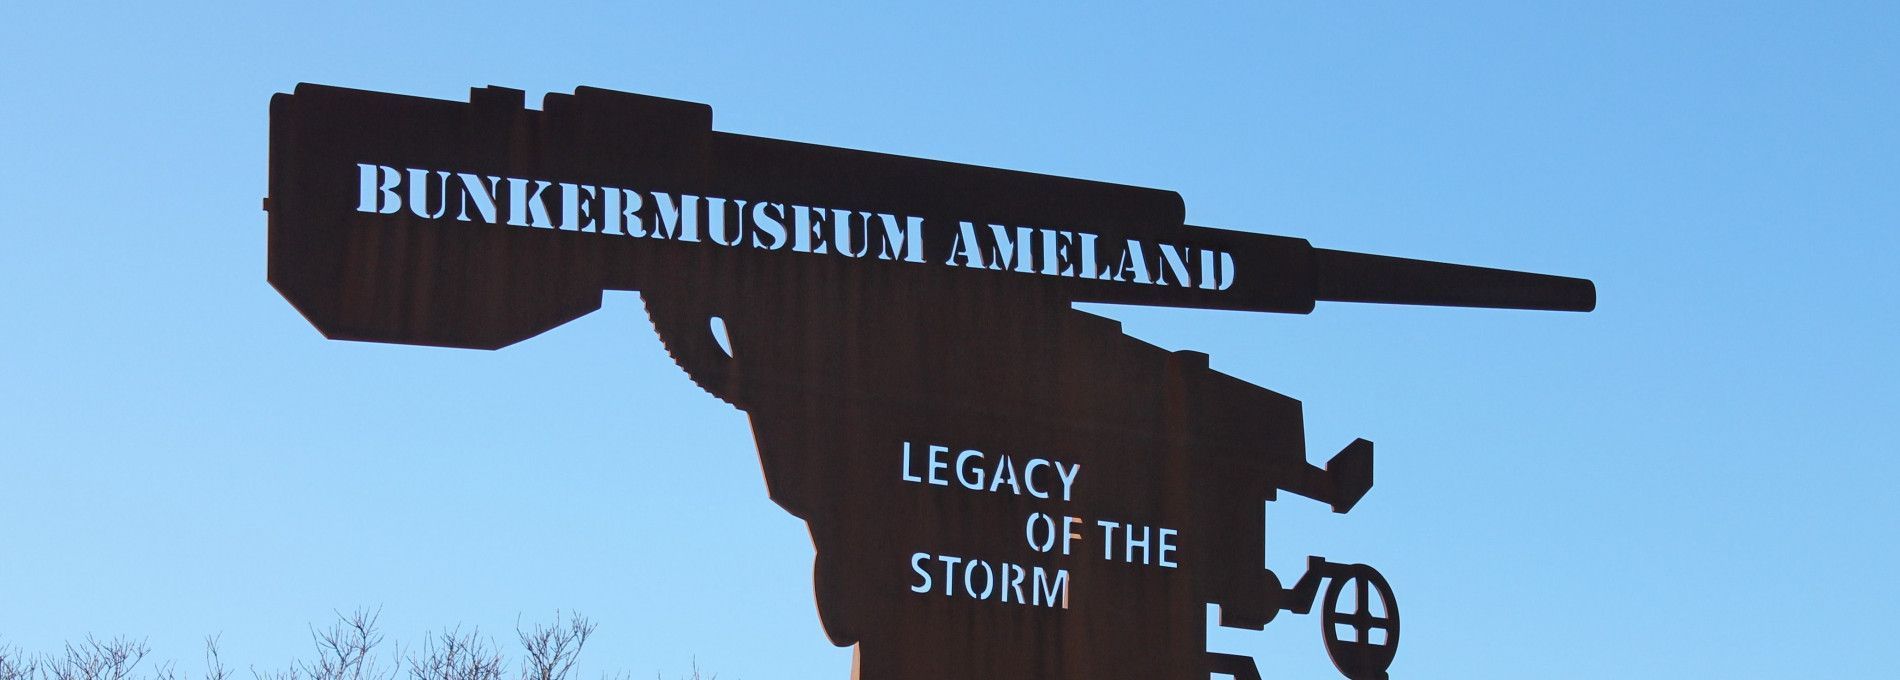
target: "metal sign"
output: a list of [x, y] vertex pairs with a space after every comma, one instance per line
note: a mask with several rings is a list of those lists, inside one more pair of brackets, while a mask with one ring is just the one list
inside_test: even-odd
[[1166, 351], [1120, 333], [1119, 323], [1072, 309], [1078, 301], [1306, 314], [1323, 301], [1591, 311], [1596, 291], [1586, 280], [1319, 249], [1300, 239], [1185, 225], [1182, 199], [1172, 192], [715, 132], [709, 106], [584, 87], [527, 109], [520, 90], [476, 88], [465, 103], [303, 84], [271, 101], [268, 281], [328, 338], [495, 350], [598, 309], [603, 290], [638, 290], [669, 353], [701, 388], [748, 413], [772, 500], [807, 523], [816, 548], [814, 589], [825, 632], [836, 645], [856, 645], [855, 678], [915, 680], [1260, 677], [1251, 658], [1206, 651], [1205, 605], [1219, 605], [1220, 625], [1259, 630], [1283, 611], [1305, 614], [1318, 602], [1325, 650], [1348, 679], [1385, 678], [1400, 639], [1400, 611], [1388, 581], [1372, 567], [1313, 558], [1290, 586], [1264, 567], [1264, 503], [1286, 490], [1348, 512], [1373, 485], [1373, 444], [1354, 440], [1319, 467], [1307, 462], [1300, 402], [1209, 369], [1204, 353]]

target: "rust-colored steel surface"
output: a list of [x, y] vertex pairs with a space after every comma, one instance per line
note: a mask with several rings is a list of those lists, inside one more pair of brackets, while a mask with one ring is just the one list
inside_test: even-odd
[[1348, 511], [1373, 485], [1373, 444], [1353, 440], [1320, 467], [1307, 462], [1300, 401], [1209, 369], [1204, 353], [1166, 351], [1120, 333], [1119, 323], [1072, 309], [1072, 302], [1098, 302], [1295, 313], [1329, 301], [1591, 311], [1596, 291], [1587, 280], [1318, 249], [1299, 239], [1184, 225], [1182, 199], [1172, 192], [715, 132], [707, 105], [583, 87], [527, 108], [521, 91], [479, 87], [465, 103], [304, 84], [271, 100], [268, 281], [328, 338], [493, 349], [526, 339], [598, 308], [603, 290], [638, 290], [671, 356], [704, 390], [749, 414], [772, 500], [806, 522], [817, 550], [813, 590], [830, 640], [857, 648], [856, 678], [923, 680], [1260, 677], [1252, 658], [1206, 652], [1205, 605], [1220, 605], [1221, 625], [1259, 630], [1283, 611], [1305, 614], [1319, 603], [1325, 648], [1346, 678], [1385, 678], [1400, 639], [1399, 609], [1388, 581], [1372, 567], [1313, 558], [1291, 585], [1264, 568], [1264, 503], [1284, 490]]

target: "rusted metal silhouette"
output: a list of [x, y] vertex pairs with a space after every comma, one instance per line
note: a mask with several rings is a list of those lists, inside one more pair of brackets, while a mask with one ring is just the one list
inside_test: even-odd
[[1184, 225], [1181, 197], [1162, 191], [715, 132], [706, 105], [589, 88], [547, 96], [537, 112], [517, 89], [480, 88], [462, 103], [304, 84], [271, 100], [269, 281], [328, 338], [493, 349], [528, 338], [598, 308], [603, 290], [639, 290], [666, 348], [698, 385], [749, 414], [772, 500], [807, 523], [816, 548], [814, 588], [823, 627], [836, 645], [857, 645], [856, 677], [867, 679], [1086, 678], [1204, 678], [1210, 671], [1258, 679], [1253, 659], [1205, 650], [1204, 606], [1219, 605], [1220, 625], [1259, 630], [1283, 611], [1306, 614], [1320, 598], [1325, 647], [1342, 673], [1356, 680], [1385, 677], [1399, 640], [1399, 611], [1390, 586], [1374, 568], [1313, 558], [1291, 587], [1264, 567], [1264, 503], [1286, 490], [1349, 511], [1373, 485], [1372, 443], [1354, 440], [1320, 467], [1307, 463], [1300, 402], [1209, 369], [1204, 353], [1163, 350], [1120, 333], [1119, 323], [1070, 308], [1077, 301], [1296, 313], [1333, 301], [1587, 311], [1596, 303], [1590, 281], [1312, 248], [1305, 240]]

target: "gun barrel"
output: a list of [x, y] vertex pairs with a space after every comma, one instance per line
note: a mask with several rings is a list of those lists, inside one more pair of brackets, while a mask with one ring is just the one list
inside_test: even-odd
[[1588, 312], [1596, 307], [1596, 291], [1592, 280], [1444, 263], [1327, 249], [1314, 249], [1315, 299], [1325, 301]]

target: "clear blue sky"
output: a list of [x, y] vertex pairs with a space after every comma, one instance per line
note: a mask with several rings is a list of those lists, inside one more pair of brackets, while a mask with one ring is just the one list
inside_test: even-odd
[[[539, 93], [591, 85], [711, 103], [717, 129], [1173, 189], [1196, 224], [1304, 236], [1317, 245], [1592, 277], [1601, 291], [1594, 315], [1330, 305], [1307, 317], [1097, 307], [1152, 343], [1209, 352], [1216, 368], [1305, 401], [1314, 456], [1362, 436], [1379, 443], [1379, 485], [1349, 517], [1297, 498], [1273, 506], [1269, 559], [1288, 573], [1309, 553], [1377, 565], [1394, 583], [1406, 621], [1396, 678], [1867, 677], [1889, 674], [1899, 503], [1896, 227], [1900, 225], [1900, 11], [1893, 3], [1247, 3], [1250, 8], [964, 5], [958, 11], [838, 6], [457, 3], [418, 7], [385, 3], [172, 7], [168, 4], [9, 3], [0, 8], [0, 315], [0, 640], [37, 650], [89, 633], [139, 635], [192, 671], [200, 636], [218, 632], [236, 663], [275, 668], [308, 651], [307, 626], [338, 608], [381, 605], [392, 637], [459, 624], [506, 635], [516, 620], [578, 608], [603, 625], [584, 671], [682, 674], [693, 656], [726, 678], [844, 678], [849, 654], [825, 642], [810, 596], [810, 545], [801, 524], [768, 501], [743, 415], [695, 389], [662, 353], [634, 295], [611, 296], [600, 313], [495, 353], [325, 341], [264, 282], [267, 98], [305, 81], [461, 100], [470, 86], [501, 84]], [[1312, 617], [1286, 617], [1262, 633], [1217, 633], [1217, 649], [1260, 655], [1271, 677], [1333, 677]]]

